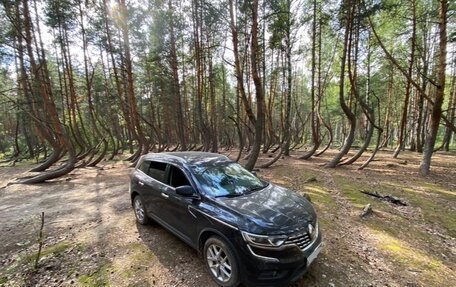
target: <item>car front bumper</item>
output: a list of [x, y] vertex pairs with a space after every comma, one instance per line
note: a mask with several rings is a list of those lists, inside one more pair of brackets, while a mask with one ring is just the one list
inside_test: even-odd
[[[303, 276], [307, 271], [312, 261], [316, 258], [322, 247], [322, 241], [321, 234], [319, 231], [317, 236], [312, 242], [312, 243], [303, 250], [299, 250], [290, 256], [288, 255], [282, 258], [275, 260], [271, 260], [270, 257], [274, 258], [272, 254], [263, 258], [257, 254], [252, 252], [252, 249], [244, 241], [238, 253], [241, 260], [241, 273], [243, 277], [243, 281], [248, 285], [259, 286], [280, 286], [296, 280]], [[266, 255], [264, 252], [262, 255]]]

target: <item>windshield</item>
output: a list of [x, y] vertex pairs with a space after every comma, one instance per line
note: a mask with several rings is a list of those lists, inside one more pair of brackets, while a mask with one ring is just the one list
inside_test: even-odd
[[245, 169], [240, 165], [236, 163], [227, 163], [223, 165], [213, 166], [194, 167], [195, 174], [203, 189], [208, 194], [218, 197], [224, 197], [236, 196], [261, 189], [267, 186], [267, 183], [262, 181]]

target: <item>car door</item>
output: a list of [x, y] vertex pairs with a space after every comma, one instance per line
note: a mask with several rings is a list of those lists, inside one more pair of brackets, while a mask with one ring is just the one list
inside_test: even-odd
[[168, 180], [167, 184], [171, 187], [165, 191], [167, 198], [167, 202], [161, 210], [162, 215], [165, 220], [174, 230], [179, 235], [190, 244], [194, 245], [197, 231], [196, 218], [189, 210], [189, 205], [197, 205], [199, 201], [198, 199], [182, 196], [175, 193], [175, 188], [185, 185], [191, 185], [191, 184], [184, 172], [179, 168], [173, 165], [169, 165], [168, 172]]
[[167, 186], [165, 183], [167, 179], [167, 164], [162, 162], [154, 161], [148, 161], [147, 165], [141, 168], [145, 175], [140, 177], [138, 184], [141, 190], [141, 194], [144, 200], [145, 207], [149, 216], [153, 218], [160, 217], [160, 210], [163, 206], [164, 203], [162, 194], [163, 190], [167, 188]]

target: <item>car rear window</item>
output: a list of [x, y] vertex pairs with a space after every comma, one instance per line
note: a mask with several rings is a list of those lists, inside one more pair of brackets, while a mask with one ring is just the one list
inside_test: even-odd
[[151, 161], [147, 172], [146, 173], [146, 174], [155, 179], [163, 183], [166, 183], [166, 168], [167, 164], [165, 163]]
[[143, 161], [139, 167], [139, 171], [140, 170], [145, 173], [147, 174], [149, 169], [150, 163], [151, 162], [146, 160], [144, 161]]

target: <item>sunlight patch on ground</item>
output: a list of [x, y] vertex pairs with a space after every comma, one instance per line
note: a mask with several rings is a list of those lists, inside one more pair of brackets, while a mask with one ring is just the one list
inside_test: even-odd
[[405, 242], [394, 237], [385, 232], [369, 228], [377, 241], [377, 247], [387, 253], [393, 261], [400, 264], [407, 272], [417, 272], [423, 281], [444, 283], [448, 279], [441, 275], [447, 274], [451, 276], [452, 271], [439, 260], [432, 256], [426, 254], [412, 247]]
[[320, 187], [314, 186], [307, 186], [307, 185], [303, 187], [305, 189], [310, 192], [310, 193], [315, 194], [315, 193], [325, 195], [325, 196], [328, 195], [328, 191]]
[[424, 183], [424, 187], [426, 191], [426, 192], [439, 193], [443, 195], [445, 195], [446, 198], [450, 198], [451, 199], [456, 200], [456, 191], [453, 190], [453, 191], [445, 189], [435, 184], [429, 183]]

